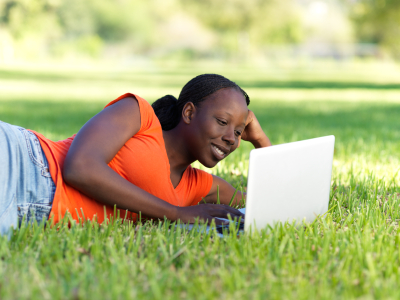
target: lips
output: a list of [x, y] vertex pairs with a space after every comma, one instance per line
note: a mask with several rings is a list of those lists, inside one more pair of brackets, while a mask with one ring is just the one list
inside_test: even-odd
[[226, 157], [229, 152], [230, 151], [225, 148], [218, 145], [212, 144], [211, 145], [212, 151], [214, 155], [219, 160], [221, 160]]

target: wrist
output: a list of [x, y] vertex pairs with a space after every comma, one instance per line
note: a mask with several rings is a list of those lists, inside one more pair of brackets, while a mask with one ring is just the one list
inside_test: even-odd
[[171, 220], [172, 221], [177, 221], [180, 217], [180, 207], [178, 206], [172, 206], [171, 212], [167, 218]]

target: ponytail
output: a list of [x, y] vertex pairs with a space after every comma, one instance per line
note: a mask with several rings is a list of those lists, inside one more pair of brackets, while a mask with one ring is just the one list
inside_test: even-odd
[[179, 124], [183, 107], [188, 102], [192, 102], [196, 107], [209, 96], [221, 89], [226, 88], [233, 88], [241, 92], [246, 100], [246, 104], [249, 105], [250, 101], [249, 97], [246, 92], [239, 87], [236, 83], [220, 75], [214, 74], [204, 74], [196, 77], [191, 80], [183, 87], [178, 100], [173, 95], [167, 95], [159, 99], [152, 104], [152, 106], [162, 126], [162, 130], [167, 131], [173, 129]]
[[180, 120], [180, 112], [178, 109], [178, 101], [173, 95], [167, 95], [155, 101], [152, 106], [162, 126], [162, 130], [167, 131], [172, 129], [177, 126]]

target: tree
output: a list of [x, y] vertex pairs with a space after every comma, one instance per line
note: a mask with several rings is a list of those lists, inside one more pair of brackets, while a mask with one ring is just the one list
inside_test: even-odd
[[369, 43], [375, 43], [380, 45], [395, 57], [400, 58], [400, 0], [358, 0], [356, 1], [347, 2], [350, 8], [350, 16], [354, 22], [356, 31], [359, 41]]
[[251, 44], [254, 46], [260, 46], [272, 43], [297, 43], [301, 41], [302, 37], [300, 19], [295, 10], [295, 2], [290, 0], [204, 0], [200, 1], [186, 0], [181, 0], [185, 10], [194, 15], [204, 24], [219, 34], [221, 46], [234, 51], [239, 49], [243, 36], [248, 36]]

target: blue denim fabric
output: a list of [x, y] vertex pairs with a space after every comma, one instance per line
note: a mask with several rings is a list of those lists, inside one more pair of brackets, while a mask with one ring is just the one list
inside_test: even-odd
[[43, 219], [47, 220], [49, 216], [51, 209], [55, 191], [55, 185], [48, 170], [48, 162], [44, 154], [39, 141], [33, 133], [23, 128], [0, 121], [0, 235], [9, 233], [11, 226], [15, 228], [21, 225], [24, 215], [27, 222], [33, 222], [35, 219], [39, 224]]

